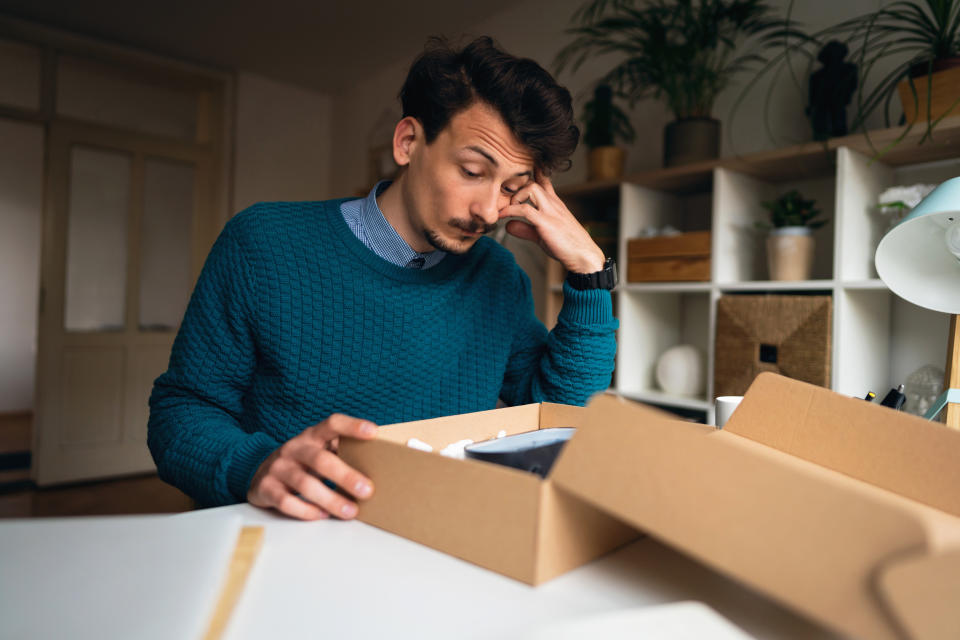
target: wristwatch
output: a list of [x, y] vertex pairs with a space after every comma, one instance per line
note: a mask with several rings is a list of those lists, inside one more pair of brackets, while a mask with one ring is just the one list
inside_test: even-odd
[[579, 290], [601, 289], [612, 290], [616, 285], [618, 281], [616, 266], [614, 259], [611, 257], [607, 257], [602, 270], [594, 273], [584, 274], [569, 272], [566, 278], [567, 283], [572, 287]]

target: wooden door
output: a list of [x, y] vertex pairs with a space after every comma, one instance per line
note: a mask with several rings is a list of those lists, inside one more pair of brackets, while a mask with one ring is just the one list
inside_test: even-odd
[[33, 478], [40, 485], [145, 472], [155, 468], [146, 445], [148, 402], [153, 380], [166, 369], [172, 343], [194, 283], [216, 232], [211, 157], [202, 147], [81, 124], [53, 122], [48, 139], [48, 168], [42, 251]]

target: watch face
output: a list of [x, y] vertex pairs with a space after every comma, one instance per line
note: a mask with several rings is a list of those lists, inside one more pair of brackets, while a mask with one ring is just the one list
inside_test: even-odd
[[609, 257], [601, 276], [602, 280], [601, 285], [604, 288], [613, 290], [618, 282], [618, 275], [615, 261]]

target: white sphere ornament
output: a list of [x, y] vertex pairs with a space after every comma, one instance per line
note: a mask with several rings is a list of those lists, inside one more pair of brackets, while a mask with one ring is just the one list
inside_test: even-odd
[[656, 380], [662, 390], [668, 394], [683, 396], [700, 396], [705, 390], [705, 367], [703, 354], [698, 348], [692, 345], [679, 345], [667, 349], [659, 358], [656, 365]]

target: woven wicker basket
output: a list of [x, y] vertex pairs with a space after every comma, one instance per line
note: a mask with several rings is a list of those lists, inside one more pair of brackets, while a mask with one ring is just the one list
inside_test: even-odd
[[825, 387], [830, 385], [831, 322], [832, 297], [827, 296], [784, 295], [731, 295], [721, 297], [718, 302], [717, 314], [714, 376], [714, 396], [742, 395], [760, 372], [769, 371]]

